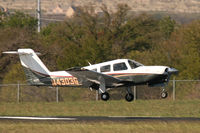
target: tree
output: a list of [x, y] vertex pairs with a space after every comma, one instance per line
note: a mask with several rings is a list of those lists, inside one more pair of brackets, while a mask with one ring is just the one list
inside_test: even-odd
[[183, 79], [199, 79], [200, 77], [200, 57], [199, 50], [200, 46], [199, 43], [200, 33], [200, 29], [198, 28], [200, 24], [200, 21], [196, 21], [181, 27], [176, 31], [172, 33], [171, 37], [167, 40], [164, 41], [160, 43], [154, 48], [149, 56], [151, 64], [158, 64], [170, 66], [177, 68], [180, 72], [178, 78]]
[[176, 28], [177, 26], [177, 22], [176, 24], [175, 20], [174, 20], [169, 16], [165, 16], [167, 17], [164, 17], [160, 20], [159, 25], [160, 31], [164, 34], [164, 38], [166, 39], [170, 39], [169, 38]]
[[21, 28], [26, 28], [32, 30], [36, 29], [37, 23], [37, 19], [34, 18], [21, 12], [15, 12], [15, 13], [5, 17], [5, 19], [3, 19], [2, 24], [4, 27]]

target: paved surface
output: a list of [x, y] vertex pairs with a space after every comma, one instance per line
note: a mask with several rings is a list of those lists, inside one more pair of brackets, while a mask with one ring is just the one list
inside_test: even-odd
[[75, 116], [57, 117], [29, 117], [11, 116], [0, 116], [0, 121], [6, 120], [9, 121], [43, 121], [64, 121], [68, 122], [73, 121], [80, 121], [89, 122], [94, 121], [96, 122], [101, 121], [111, 121], [115, 122], [138, 121], [199, 121], [200, 123], [200, 117], [133, 117], [115, 116]]

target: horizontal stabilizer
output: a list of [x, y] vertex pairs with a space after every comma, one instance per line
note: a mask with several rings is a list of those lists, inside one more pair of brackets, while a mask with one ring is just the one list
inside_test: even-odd
[[[31, 52], [26, 52], [12, 51], [6, 51], [1, 53], [6, 54], [22, 54], [20, 55], [32, 54]], [[40, 55], [42, 54], [38, 52], [34, 52], [38, 55]]]
[[4, 54], [20, 54], [16, 51], [4, 51], [6, 52], [1, 52]]

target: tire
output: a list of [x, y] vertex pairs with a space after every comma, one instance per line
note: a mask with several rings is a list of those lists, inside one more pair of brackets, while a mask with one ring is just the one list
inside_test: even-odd
[[133, 94], [129, 93], [128, 94], [127, 93], [125, 97], [126, 101], [130, 102], [133, 101], [134, 97]]
[[166, 92], [162, 92], [161, 94], [161, 98], [165, 99], [166, 97], [167, 99], [168, 93]]
[[105, 101], [109, 100], [110, 96], [109, 97], [109, 93], [106, 92], [101, 94], [101, 98], [104, 102]]

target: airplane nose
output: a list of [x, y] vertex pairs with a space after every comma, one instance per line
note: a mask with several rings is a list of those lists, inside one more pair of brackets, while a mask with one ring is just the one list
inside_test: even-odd
[[169, 68], [168, 71], [169, 74], [178, 74], [179, 71], [177, 69], [173, 68]]

